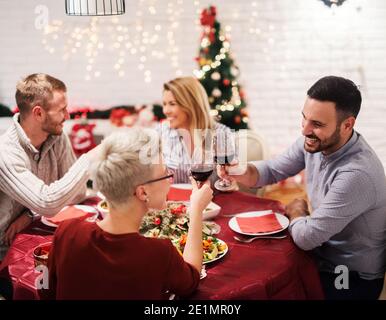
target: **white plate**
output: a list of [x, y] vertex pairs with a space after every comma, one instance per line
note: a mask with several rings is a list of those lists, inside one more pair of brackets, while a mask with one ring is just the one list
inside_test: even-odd
[[[220, 213], [221, 209], [222, 208], [213, 202], [210, 202], [206, 208], [203, 213], [203, 220], [208, 220], [212, 219], [217, 216]], [[190, 201], [183, 201], [171, 200], [167, 202], [170, 203], [179, 203], [183, 204], [187, 207], [190, 207]]]
[[265, 235], [274, 234], [280, 232], [284, 230], [289, 226], [289, 222], [288, 218], [281, 214], [275, 213], [276, 217], [278, 221], [282, 227], [282, 229], [274, 231], [269, 232], [251, 233], [242, 232], [240, 229], [238, 224], [236, 220], [236, 217], [257, 217], [266, 215], [271, 213], [273, 211], [269, 210], [265, 210], [267, 211], [256, 211], [241, 213], [235, 216], [230, 219], [228, 224], [231, 229], [236, 232], [241, 234], [248, 235]]
[[226, 248], [221, 254], [217, 255], [217, 257], [215, 259], [203, 262], [203, 264], [206, 264], [211, 263], [224, 257], [228, 251], [228, 245], [222, 240], [217, 238], [217, 240], [221, 243], [226, 245]]
[[171, 187], [177, 189], [188, 190], [192, 190], [192, 185], [190, 184], [186, 184], [180, 183], [182, 184], [172, 184]]
[[215, 202], [210, 202], [206, 208], [203, 213], [203, 220], [207, 220], [212, 219], [218, 215], [220, 213], [221, 207], [214, 203]]
[[[88, 213], [93, 213], [98, 216], [98, 212], [94, 207], [85, 205], [73, 205], [78, 209], [79, 209]], [[58, 225], [52, 222], [48, 221], [46, 217], [42, 216], [41, 218], [41, 222], [46, 225], [52, 227], [58, 227]], [[60, 212], [68, 208], [68, 205], [61, 210], [60, 211]], [[89, 217], [92, 218], [94, 217]]]

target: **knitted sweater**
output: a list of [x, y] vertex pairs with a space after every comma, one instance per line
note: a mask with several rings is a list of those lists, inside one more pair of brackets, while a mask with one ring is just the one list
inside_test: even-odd
[[10, 224], [27, 208], [44, 216], [53, 216], [66, 205], [79, 202], [84, 199], [88, 177], [89, 159], [87, 155], [81, 156], [77, 161], [68, 138], [63, 132], [60, 136], [49, 136], [39, 151], [34, 147], [18, 122], [19, 114], [15, 114], [12, 125], [0, 138], [0, 261], [8, 248], [1, 241], [2, 237]]

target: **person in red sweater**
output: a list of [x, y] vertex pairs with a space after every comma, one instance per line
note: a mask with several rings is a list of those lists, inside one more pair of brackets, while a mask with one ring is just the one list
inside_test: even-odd
[[166, 205], [166, 199], [172, 176], [163, 163], [159, 148], [159, 139], [151, 135], [148, 130], [130, 129], [126, 131], [113, 133], [102, 142], [100, 150], [100, 160], [93, 164], [93, 184], [105, 195], [110, 211], [103, 220], [95, 223], [74, 219], [63, 222], [55, 233], [48, 263], [49, 273], [49, 288], [40, 290], [41, 299], [131, 299], [155, 300], [166, 299], [172, 292], [181, 298], [191, 294], [198, 286], [202, 264], [202, 213], [211, 200], [213, 192], [207, 182], [200, 187], [192, 180], [193, 190], [191, 198], [190, 224], [185, 249], [182, 257], [168, 239], [145, 238], [139, 234], [139, 227], [143, 217], [149, 209], [163, 209]]

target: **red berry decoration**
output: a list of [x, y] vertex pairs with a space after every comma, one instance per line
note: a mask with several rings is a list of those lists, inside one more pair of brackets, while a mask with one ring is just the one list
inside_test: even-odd
[[224, 78], [223, 83], [225, 86], [229, 86], [230, 84], [230, 80], [229, 79], [225, 79]]
[[156, 217], [154, 221], [154, 222], [156, 225], [160, 225], [161, 223], [161, 219], [158, 217]]

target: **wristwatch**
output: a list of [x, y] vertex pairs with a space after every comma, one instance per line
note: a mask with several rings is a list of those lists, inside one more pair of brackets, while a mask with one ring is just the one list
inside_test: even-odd
[[31, 218], [32, 222], [33, 222], [39, 219], [40, 217], [40, 215], [28, 209], [28, 210], [25, 211], [25, 214], [29, 217]]

